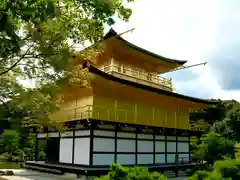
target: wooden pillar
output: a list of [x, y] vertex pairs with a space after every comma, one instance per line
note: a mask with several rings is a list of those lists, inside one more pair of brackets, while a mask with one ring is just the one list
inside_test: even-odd
[[137, 126], [136, 130], [135, 139], [135, 163], [137, 166], [138, 160], [138, 139], [137, 141], [138, 137], [137, 139], [138, 135], [139, 129]]
[[117, 139], [117, 134], [119, 130], [120, 129], [118, 123], [115, 127], [115, 138], [114, 136], [115, 140], [114, 143], [115, 141], [115, 146], [114, 149], [115, 147], [114, 152], [114, 162], [117, 163], [117, 141], [118, 137]]
[[156, 135], [155, 130], [154, 128], [153, 133], [153, 164], [156, 164], [156, 155], [155, 148], [156, 144], [156, 140], [155, 133]]
[[165, 164], [167, 164], [167, 157], [168, 153], [167, 148], [167, 131], [165, 127], [164, 131], [165, 141]]
[[72, 129], [73, 133], [73, 138], [72, 151], [72, 164], [74, 164], [74, 162], [75, 156], [74, 158], [75, 154], [75, 135], [76, 127], [75, 127]]
[[94, 136], [94, 127], [93, 122], [90, 122], [89, 126], [90, 130], [90, 150], [89, 157], [90, 155], [89, 160], [90, 161], [89, 164], [91, 167], [93, 164], [93, 142], [94, 138], [93, 140]]

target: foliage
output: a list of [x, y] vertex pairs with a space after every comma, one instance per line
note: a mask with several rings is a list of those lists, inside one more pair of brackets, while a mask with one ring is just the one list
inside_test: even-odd
[[22, 139], [21, 149], [22, 149], [26, 156], [28, 156], [31, 160], [35, 158], [34, 155], [35, 157], [35, 148], [34, 148], [36, 145], [36, 134], [32, 133], [29, 133], [27, 137], [24, 137], [24, 139]]
[[0, 143], [2, 144], [0, 144], [3, 151], [0, 153], [6, 152], [11, 156], [13, 155], [17, 155], [19, 151], [18, 149], [19, 147], [19, 133], [14, 130], [5, 130], [3, 134], [1, 134], [0, 139]]
[[149, 172], [148, 169], [141, 167], [137, 167], [131, 168], [127, 167], [123, 167], [118, 164], [112, 164], [109, 173], [105, 176], [101, 178], [95, 178], [95, 180], [110, 180], [114, 179], [123, 180], [127, 179], [144, 180], [167, 180], [167, 177], [166, 177], [162, 175], [157, 172]]
[[234, 158], [235, 156], [235, 141], [230, 140], [225, 138], [219, 134], [218, 134], [214, 132], [210, 132], [210, 133], [204, 135], [201, 139], [201, 143], [199, 144], [194, 152], [194, 158], [199, 160], [203, 160], [208, 162], [208, 164], [213, 164], [215, 161], [224, 159], [229, 158]]
[[240, 103], [236, 101], [232, 100], [233, 101], [224, 101], [225, 111], [225, 118], [221, 121], [217, 121], [213, 124], [212, 129], [213, 130], [216, 132], [223, 134], [223, 136], [224, 136], [230, 139], [236, 139], [238, 142], [240, 139], [240, 132], [239, 134], [240, 126], [240, 107]]
[[[60, 99], [57, 95], [58, 89], [58, 85], [57, 80], [70, 77], [73, 67], [72, 58], [79, 49], [79, 45], [81, 49], [85, 47], [86, 42], [94, 43], [100, 41], [103, 36], [103, 31], [106, 24], [110, 25], [114, 23], [113, 17], [116, 13], [122, 20], [128, 20], [131, 14], [131, 9], [125, 8], [121, 0], [104, 1], [100, 0], [42, 0], [38, 1], [34, 0], [1, 0], [0, 3], [0, 94], [0, 100], [3, 105], [7, 100], [11, 100], [6, 109], [10, 118], [18, 114], [30, 112], [27, 116], [26, 124], [33, 124], [36, 126], [44, 121], [48, 124], [49, 115], [51, 111], [55, 110]], [[19, 80], [31, 78], [36, 82], [36, 87], [32, 89], [27, 89], [19, 84]], [[89, 60], [87, 53], [82, 56]], [[92, 52], [98, 51], [97, 46]], [[127, 0], [130, 2], [134, 0]]]
[[225, 116], [226, 109], [224, 103], [224, 101], [218, 100], [216, 100], [217, 104], [208, 108], [198, 110], [191, 113], [190, 114], [190, 119], [194, 121], [194, 120], [198, 120], [203, 119], [209, 123], [209, 124], [213, 124], [215, 121], [220, 120], [220, 121], [224, 119], [226, 115]]
[[214, 132], [219, 133], [223, 136], [229, 139], [234, 139], [238, 141], [240, 140], [240, 111], [240, 103], [234, 100], [228, 100], [224, 101], [218, 100], [219, 103], [215, 106], [208, 108], [200, 110], [190, 114], [190, 119], [192, 120], [196, 120], [203, 119], [208, 122], [211, 126], [209, 130]]
[[[76, 53], [81, 49], [86, 47], [86, 42], [95, 43], [100, 41], [103, 36], [103, 31], [106, 24], [111, 25], [115, 22], [113, 18], [116, 15], [127, 22], [131, 14], [131, 9], [124, 8], [122, 0], [109, 0], [105, 1], [99, 0], [20, 0], [0, 0], [0, 105], [1, 123], [0, 121], [1, 134], [3, 128], [7, 129], [1, 136], [1, 142], [5, 143], [3, 151], [12, 154], [19, 148], [32, 154], [34, 144], [29, 127], [37, 128], [59, 126], [55, 122], [49, 121], [51, 112], [57, 109], [62, 97], [58, 96], [60, 79], [67, 80], [72, 75], [73, 65], [72, 57], [77, 54], [88, 60], [90, 55], [99, 51], [99, 46], [94, 46], [93, 50], [86, 53]], [[20, 80], [25, 80], [32, 79], [37, 85], [32, 88], [25, 88], [20, 84]], [[129, 3], [134, 0], [128, 0]]]
[[192, 176], [187, 179], [189, 180], [200, 180], [198, 179], [207, 180], [238, 180], [240, 177], [240, 168], [239, 170], [240, 161], [235, 159], [227, 159], [229, 160], [225, 160], [217, 161], [215, 162], [212, 170], [208, 171], [198, 171]]

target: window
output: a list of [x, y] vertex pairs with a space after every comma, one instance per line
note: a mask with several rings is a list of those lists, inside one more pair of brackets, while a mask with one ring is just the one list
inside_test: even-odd
[[152, 74], [148, 73], [147, 74], [147, 80], [152, 81]]

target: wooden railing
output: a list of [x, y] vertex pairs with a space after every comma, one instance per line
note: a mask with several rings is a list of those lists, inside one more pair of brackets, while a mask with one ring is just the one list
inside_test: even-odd
[[[156, 87], [163, 89], [163, 88], [167, 90], [172, 91], [173, 90], [172, 85], [172, 80], [158, 76], [157, 75], [153, 73], [149, 73], [136, 70], [132, 68], [126, 66], [113, 64], [109, 64], [111, 65], [106, 65], [99, 69], [107, 73], [114, 75], [121, 75], [118, 77], [128, 80], [137, 82], [143, 84]], [[125, 76], [120, 76], [123, 75]]]

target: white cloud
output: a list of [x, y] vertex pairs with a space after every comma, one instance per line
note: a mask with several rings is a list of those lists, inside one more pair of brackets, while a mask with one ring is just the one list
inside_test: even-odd
[[[236, 90], [227, 90], [220, 85], [219, 80], [219, 76], [217, 76], [217, 69], [215, 69], [214, 64], [220, 64], [221, 62], [209, 57], [215, 57], [225, 48], [220, 46], [222, 33], [226, 33], [220, 28], [223, 23], [229, 20], [236, 20], [236, 16], [240, 15], [236, 8], [237, 0], [232, 0], [231, 2], [222, 0], [213, 0], [209, 1], [205, 0], [198, 1], [186, 0], [140, 0], [130, 6], [134, 11], [129, 23], [124, 23], [119, 20], [114, 27], [118, 32], [125, 32], [127, 29], [136, 28], [132, 33], [125, 34], [123, 37], [133, 43], [146, 49], [167, 57], [179, 59], [188, 60], [187, 66], [189, 65], [207, 61], [209, 63], [205, 66], [201, 66], [185, 70], [182, 70], [176, 73], [168, 73], [168, 77], [172, 75], [177, 91], [177, 92], [193, 96], [208, 98], [236, 99], [240, 100], [240, 91]], [[183, 75], [189, 76], [185, 82]]]

